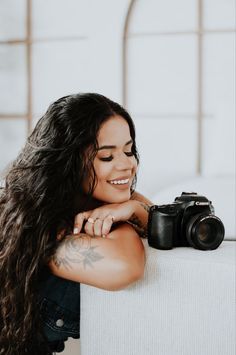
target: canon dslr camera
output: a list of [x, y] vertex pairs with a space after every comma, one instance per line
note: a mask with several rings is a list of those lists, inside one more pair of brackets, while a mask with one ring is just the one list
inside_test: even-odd
[[175, 198], [175, 202], [171, 204], [161, 205], [155, 205], [150, 208], [148, 224], [148, 241], [149, 245], [157, 249], [162, 249], [166, 250], [175, 247], [189, 246], [203, 250], [211, 250], [215, 249], [220, 245], [224, 238], [224, 227], [222, 221], [214, 215], [214, 208], [211, 201], [210, 201], [205, 197], [193, 192], [182, 192], [181, 196]]

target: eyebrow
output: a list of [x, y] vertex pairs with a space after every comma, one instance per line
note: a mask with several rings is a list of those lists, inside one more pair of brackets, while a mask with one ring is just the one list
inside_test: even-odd
[[[99, 146], [98, 150], [107, 149], [113, 149], [117, 147], [114, 145], [105, 145], [100, 147]], [[124, 146], [126, 146], [134, 142], [133, 141], [132, 139], [130, 140], [126, 143], [125, 144]]]

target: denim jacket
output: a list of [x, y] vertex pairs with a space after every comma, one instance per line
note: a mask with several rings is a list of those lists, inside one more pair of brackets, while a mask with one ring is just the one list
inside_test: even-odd
[[57, 352], [62, 352], [65, 346], [64, 343], [69, 337], [78, 338], [80, 337], [80, 283], [75, 282], [63, 279], [52, 274], [51, 274], [49, 270], [46, 270], [41, 281], [40, 280], [38, 291], [38, 303], [40, 314], [43, 324], [43, 330], [52, 351]]

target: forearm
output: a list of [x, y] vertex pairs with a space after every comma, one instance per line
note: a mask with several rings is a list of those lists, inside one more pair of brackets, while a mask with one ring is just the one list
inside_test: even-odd
[[126, 222], [130, 224], [142, 238], [147, 236], [147, 227], [149, 211], [150, 207], [154, 204], [145, 197], [137, 192], [133, 192], [129, 200], [121, 203], [105, 204], [95, 209], [79, 213], [75, 217], [75, 226], [74, 233], [76, 234], [82, 231], [82, 230], [89, 235], [94, 236], [102, 236], [106, 237], [110, 230], [116, 228], [116, 224], [122, 222]]
[[142, 238], [143, 237], [147, 237], [147, 231], [148, 217], [150, 208], [153, 204], [152, 202], [145, 197], [139, 193], [135, 191], [132, 195], [131, 198], [134, 202], [135, 203], [134, 208], [135, 212], [132, 215], [128, 222], [132, 225]]

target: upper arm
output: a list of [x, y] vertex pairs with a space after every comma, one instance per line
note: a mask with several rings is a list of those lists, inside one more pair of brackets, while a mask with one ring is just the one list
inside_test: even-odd
[[56, 252], [51, 259], [49, 266], [52, 272], [56, 275], [63, 278], [82, 283], [109, 290], [113, 290], [120, 289], [135, 281], [142, 276], [145, 262], [144, 248], [142, 242], [133, 228], [127, 224], [123, 224], [109, 234], [106, 239], [98, 237], [91, 237], [85, 234], [67, 236], [60, 244]]

